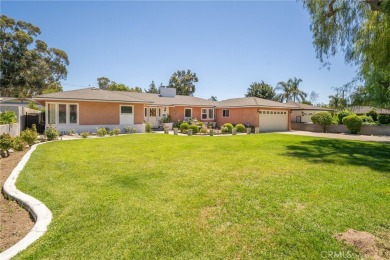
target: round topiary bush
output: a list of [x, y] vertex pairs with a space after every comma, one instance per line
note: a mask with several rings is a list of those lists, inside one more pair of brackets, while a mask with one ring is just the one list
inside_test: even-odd
[[352, 112], [345, 110], [344, 111], [340, 111], [337, 115], [338, 119], [338, 123], [341, 124], [343, 124], [343, 118], [347, 116], [352, 115]]
[[243, 133], [247, 130], [245, 130], [245, 126], [242, 124], [237, 124], [235, 127], [237, 132], [242, 133]]
[[197, 134], [199, 131], [199, 129], [197, 125], [190, 125], [189, 124], [188, 129], [192, 129], [192, 133], [195, 134]]
[[323, 132], [326, 132], [326, 126], [331, 125], [332, 123], [332, 117], [330, 113], [328, 112], [317, 112], [319, 113], [315, 113], [311, 118], [312, 122], [315, 124], [321, 125], [323, 128]]
[[234, 128], [232, 124], [230, 123], [226, 123], [222, 126], [228, 129], [228, 133], [231, 133], [233, 128]]
[[356, 134], [360, 131], [363, 122], [361, 118], [356, 115], [350, 115], [343, 118], [343, 123], [348, 129], [352, 134]]
[[224, 126], [222, 127], [221, 128], [221, 132], [222, 134], [226, 134], [229, 133], [229, 128]]
[[180, 130], [182, 133], [186, 133], [187, 130], [189, 126], [190, 125], [186, 122], [184, 122], [180, 124]]

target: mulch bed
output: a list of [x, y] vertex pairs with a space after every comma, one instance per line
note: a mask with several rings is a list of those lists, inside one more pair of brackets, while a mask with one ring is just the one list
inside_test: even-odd
[[[31, 230], [34, 225], [34, 223], [27, 211], [14, 201], [5, 199], [3, 193], [0, 197], [0, 216], [1, 214], [0, 223], [0, 252], [4, 251], [15, 244], [20, 240]], [[6, 180], [28, 149], [24, 151], [11, 153], [9, 157], [3, 158], [0, 159], [0, 187], [4, 187], [3, 186]]]

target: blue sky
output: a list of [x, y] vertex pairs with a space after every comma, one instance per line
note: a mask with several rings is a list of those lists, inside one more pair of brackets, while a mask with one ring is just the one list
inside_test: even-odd
[[328, 102], [328, 96], [334, 93], [331, 87], [339, 87], [348, 82], [355, 76], [356, 68], [345, 64], [341, 54], [331, 59], [331, 69], [322, 68], [312, 44], [309, 15], [300, 2], [292, 1], [252, 1], [248, 2], [226, 1], [173, 1], [138, 2], [130, 1], [1, 1], [1, 13], [18, 20], [24, 20], [41, 28], [42, 33], [39, 37], [51, 47], [59, 48], [67, 52], [70, 61], [67, 80], [63, 81], [64, 90], [68, 90], [97, 85], [96, 79], [104, 75], [112, 80], [132, 87], [137, 86], [147, 89], [153, 79], [157, 85], [167, 84], [172, 73], [179, 69], [190, 69], [198, 75], [199, 81], [196, 85], [195, 96], [206, 98], [216, 95], [219, 100], [236, 97], [243, 97], [251, 83], [262, 80], [273, 86], [292, 77], [302, 78], [301, 88], [308, 93], [314, 90], [320, 94], [319, 102]]

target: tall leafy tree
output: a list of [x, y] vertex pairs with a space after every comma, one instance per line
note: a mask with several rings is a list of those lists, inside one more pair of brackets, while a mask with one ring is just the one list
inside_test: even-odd
[[153, 80], [152, 82], [149, 86], [149, 88], [147, 91], [145, 88], [145, 92], [148, 93], [153, 93], [158, 94], [159, 92], [159, 90], [156, 86]]
[[110, 79], [109, 79], [106, 77], [99, 77], [101, 78], [97, 78], [98, 85], [100, 89], [105, 89], [106, 91], [109, 87], [111, 82]]
[[259, 82], [253, 82], [247, 90], [247, 93], [244, 95], [247, 97], [255, 97], [267, 99], [274, 99], [275, 95], [275, 91], [273, 87], [263, 81]]
[[62, 91], [60, 80], [67, 78], [67, 70], [66, 68], [69, 63], [68, 57], [65, 51], [55, 48], [49, 48], [45, 42], [36, 38], [41, 34], [40, 28], [30, 23], [23, 21], [17, 21], [2, 14], [0, 17], [0, 47], [1, 51], [0, 55], [1, 73], [0, 83], [1, 87], [0, 92], [0, 96], [10, 96], [29, 97], [46, 92], [55, 90]]
[[303, 0], [304, 6], [308, 9], [311, 19], [311, 29], [313, 33], [313, 42], [317, 52], [317, 56], [324, 64], [328, 65], [329, 58], [339, 52], [343, 52], [347, 63], [355, 64], [359, 67], [358, 78], [363, 80], [365, 89], [366, 88], [373, 103], [390, 107], [390, 0], [368, 0], [364, 1], [348, 0], [323, 0], [319, 1], [309, 0]]
[[196, 74], [197, 73], [192, 73], [191, 70], [186, 70], [188, 71], [182, 70], [177, 70], [179, 71], [173, 73], [169, 81], [169, 83], [168, 87], [171, 88], [176, 88], [177, 92], [177, 94], [184, 95], [192, 95], [195, 91], [195, 85], [194, 83], [198, 82], [198, 78]]
[[116, 83], [115, 81], [111, 81], [109, 78], [105, 77], [99, 77], [101, 78], [97, 78], [97, 82], [100, 89], [102, 89], [112, 91], [121, 91], [138, 92], [142, 93], [142, 88], [138, 87], [131, 88], [128, 86], [122, 83]]

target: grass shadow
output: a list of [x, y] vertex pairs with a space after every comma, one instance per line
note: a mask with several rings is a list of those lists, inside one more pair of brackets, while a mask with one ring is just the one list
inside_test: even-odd
[[308, 141], [303, 141], [296, 145], [287, 145], [288, 152], [285, 155], [302, 159], [315, 163], [332, 163], [340, 165], [344, 164], [348, 164], [356, 166], [364, 166], [383, 173], [390, 173], [390, 145], [385, 143], [368, 143], [331, 139], [316, 139]]

